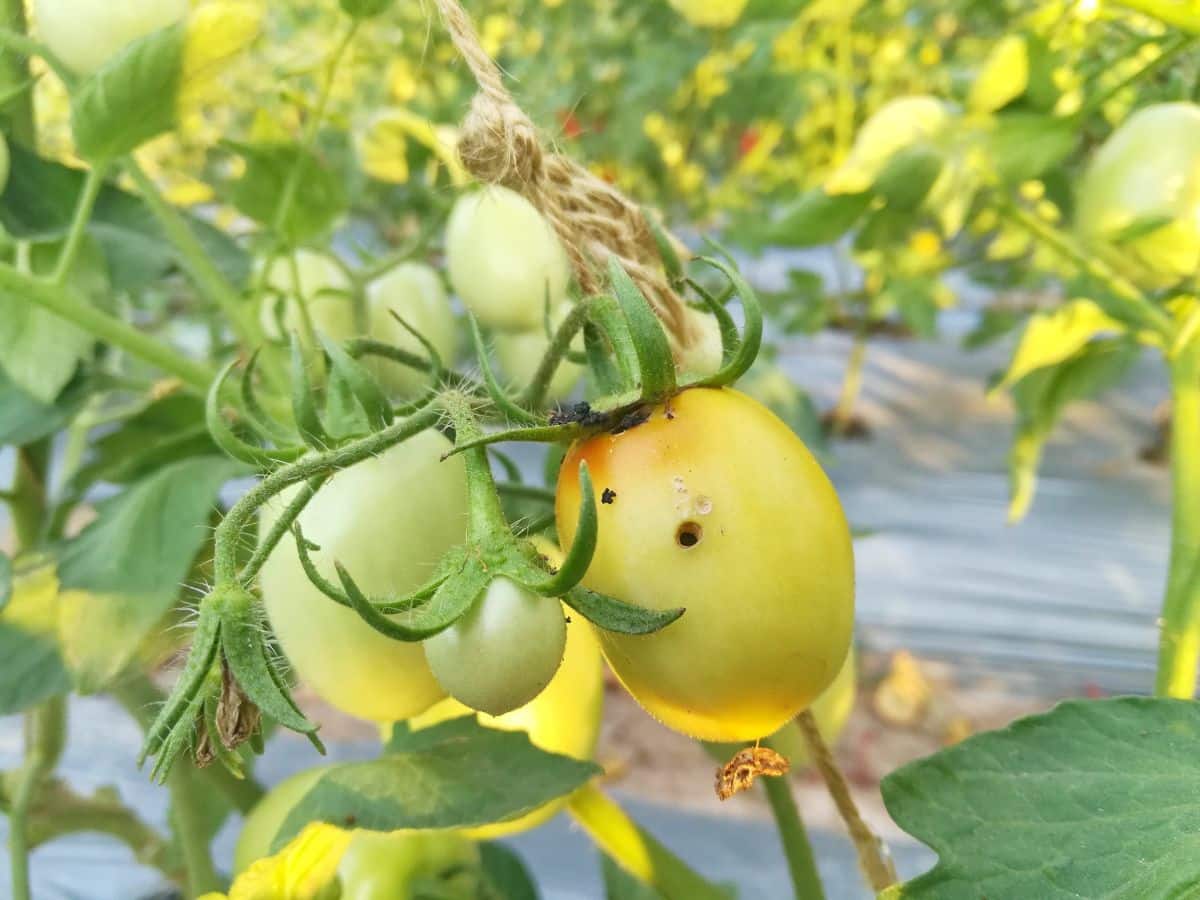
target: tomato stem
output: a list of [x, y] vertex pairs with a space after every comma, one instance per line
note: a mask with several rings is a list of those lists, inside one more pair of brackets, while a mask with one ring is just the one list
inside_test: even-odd
[[56, 696], [26, 714], [24, 723], [25, 741], [25, 759], [17, 777], [9, 813], [9, 837], [12, 891], [14, 900], [30, 900], [29, 870], [29, 813], [38, 791], [60, 757], [65, 739], [66, 719], [66, 696]]
[[570, 351], [571, 344], [576, 335], [583, 327], [587, 319], [590, 305], [587, 299], [581, 299], [573, 305], [570, 312], [563, 320], [553, 335], [549, 345], [535, 373], [522, 398], [523, 404], [531, 409], [538, 410], [544, 405], [546, 393], [560, 364]]
[[1200, 347], [1193, 346], [1176, 356], [1170, 363], [1173, 405], [1170, 446], [1173, 506], [1170, 556], [1161, 627], [1156, 693], [1165, 696], [1188, 698], [1194, 697], [1200, 653], [1200, 455], [1196, 452], [1200, 444]]
[[851, 429], [855, 409], [862, 389], [863, 376], [868, 346], [866, 329], [862, 328], [856, 333], [847, 363], [838, 400], [832, 415], [832, 432], [836, 435], [846, 435]]
[[880, 838], [875, 835], [861, 816], [847, 782], [822, 735], [811, 710], [806, 710], [797, 717], [797, 723], [810, 755], [820, 773], [856, 848], [860, 866], [874, 892], [880, 893], [895, 883], [897, 877], [889, 856]]
[[437, 406], [430, 406], [406, 419], [398, 420], [388, 428], [333, 449], [306, 457], [274, 471], [261, 480], [235, 503], [215, 530], [214, 571], [217, 584], [232, 584], [238, 581], [237, 554], [238, 545], [251, 517], [269, 499], [292, 485], [351, 466], [394, 446], [437, 424], [441, 411]]
[[[473, 446], [462, 453], [465, 465], [468, 491], [469, 517], [467, 536], [469, 542], [480, 542], [496, 534], [508, 534], [510, 530], [490, 467], [485, 446]], [[443, 395], [441, 403], [455, 425], [455, 445], [483, 438], [483, 433], [466, 396], [457, 392], [449, 392]]]
[[796, 900], [824, 900], [825, 895], [806, 830], [793, 795], [791, 785], [786, 777], [769, 777], [761, 779], [769, 801], [787, 861]]
[[171, 800], [170, 818], [172, 827], [181, 847], [187, 876], [188, 895], [194, 897], [222, 889], [222, 881], [213, 864], [207, 834], [206, 818], [197, 789], [199, 780], [194, 771], [187, 768], [177, 767], [171, 774], [169, 780], [169, 792]]
[[52, 279], [55, 285], [61, 286], [65, 284], [82, 242], [100, 191], [104, 183], [105, 169], [101, 166], [95, 166], [89, 170], [77, 200], [71, 224], [66, 238], [59, 253]]

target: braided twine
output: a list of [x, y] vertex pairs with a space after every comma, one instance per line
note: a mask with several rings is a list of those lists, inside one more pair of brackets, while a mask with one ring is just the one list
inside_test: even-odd
[[479, 89], [463, 122], [457, 151], [466, 169], [481, 182], [503, 185], [520, 193], [548, 219], [565, 248], [579, 285], [588, 296], [601, 291], [603, 267], [611, 256], [617, 259], [644, 294], [663, 323], [677, 351], [690, 345], [696, 337], [683, 301], [672, 288], [661, 267], [660, 250], [643, 212], [611, 185], [566, 156], [544, 148], [533, 123], [505, 87], [500, 70], [482, 46], [469, 16], [457, 0], [434, 0], [454, 44], [472, 72]]

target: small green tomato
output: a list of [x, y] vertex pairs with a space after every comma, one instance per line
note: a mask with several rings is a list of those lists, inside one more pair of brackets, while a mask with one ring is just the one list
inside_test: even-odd
[[566, 640], [566, 623], [558, 600], [539, 596], [502, 575], [492, 581], [484, 594], [464, 616], [450, 627], [424, 642], [426, 658], [435, 678], [445, 691], [469, 708], [497, 716], [510, 712], [533, 700], [550, 682], [562, 662]]
[[99, 69], [127, 45], [137, 39], [182, 20], [188, 13], [188, 0], [32, 0], [38, 38], [67, 66], [80, 75], [87, 75]]
[[267, 277], [267, 291], [259, 311], [260, 323], [264, 333], [271, 340], [285, 340], [294, 331], [307, 347], [307, 332], [298, 296], [303, 298], [315, 331], [340, 341], [359, 333], [348, 278], [336, 261], [322, 253], [302, 249], [295, 252], [295, 269], [289, 257], [279, 257], [272, 261]]
[[[417, 263], [403, 263], [371, 282], [367, 289], [368, 331], [371, 337], [423, 357], [427, 355], [420, 342], [391, 313], [397, 314], [431, 343], [448, 366], [454, 363], [458, 345], [458, 330], [455, 318], [439, 276], [429, 266]], [[379, 380], [395, 395], [412, 395], [430, 382], [427, 374], [385, 359], [371, 358], [366, 362]]]
[[493, 329], [530, 330], [540, 328], [547, 298], [553, 307], [566, 297], [570, 274], [566, 255], [551, 226], [531, 203], [507, 188], [492, 186], [459, 198], [446, 226], [447, 265], [452, 285], [465, 304], [483, 324]]

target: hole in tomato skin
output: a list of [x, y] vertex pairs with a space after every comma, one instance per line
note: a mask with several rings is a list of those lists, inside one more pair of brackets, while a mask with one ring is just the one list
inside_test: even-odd
[[676, 541], [679, 546], [685, 549], [688, 549], [698, 544], [701, 540], [703, 536], [703, 530], [701, 525], [695, 522], [688, 521], [680, 525], [676, 534]]

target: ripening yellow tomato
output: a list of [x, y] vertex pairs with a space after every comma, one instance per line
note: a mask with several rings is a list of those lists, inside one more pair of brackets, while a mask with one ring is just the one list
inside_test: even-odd
[[634, 637], [597, 629], [606, 660], [631, 694], [654, 716], [677, 731], [709, 741], [745, 741], [771, 735], [826, 690], [841, 668], [851, 643], [854, 603], [853, 558], [849, 528], [834, 489], [818, 463], [791, 430], [764, 406], [733, 389], [689, 389], [651, 410], [647, 421], [618, 434], [602, 433], [575, 442], [560, 469], [556, 498], [557, 525], [563, 542], [573, 541], [580, 501], [579, 464], [586, 460], [597, 493], [610, 492], [598, 507], [599, 533], [595, 554], [583, 584], [618, 599], [653, 609], [686, 608], [682, 618], [656, 633]]

